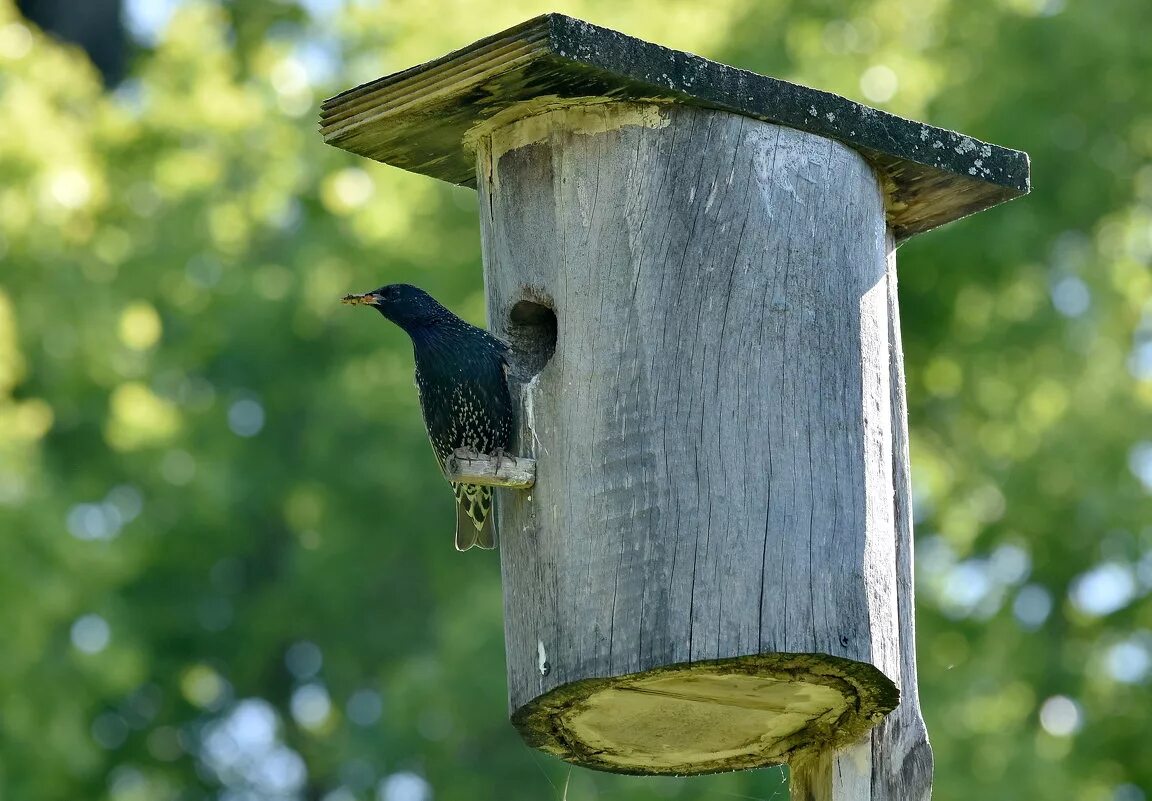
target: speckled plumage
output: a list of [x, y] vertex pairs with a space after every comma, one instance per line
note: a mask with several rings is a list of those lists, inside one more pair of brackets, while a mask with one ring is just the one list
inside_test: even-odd
[[[361, 296], [349, 296], [345, 301], [370, 305], [404, 330], [412, 339], [415, 361], [415, 379], [427, 432], [441, 468], [456, 448], [466, 447], [488, 455], [507, 449], [511, 435], [513, 414], [505, 374], [507, 346], [484, 330], [463, 321], [422, 290], [404, 283], [385, 286]], [[464, 550], [475, 545], [487, 549], [495, 546], [491, 487], [453, 483], [457, 504], [456, 549]]]

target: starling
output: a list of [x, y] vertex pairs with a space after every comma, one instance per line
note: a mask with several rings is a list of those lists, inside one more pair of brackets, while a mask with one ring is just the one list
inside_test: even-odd
[[[415, 360], [415, 379], [427, 432], [442, 470], [456, 448], [470, 448], [481, 454], [501, 454], [509, 445], [513, 415], [506, 377], [507, 345], [484, 330], [463, 321], [421, 289], [407, 284], [392, 284], [361, 295], [345, 295], [343, 303], [372, 306], [407, 333], [412, 340]], [[495, 547], [491, 487], [453, 482], [457, 506], [455, 547], [462, 551], [475, 545], [489, 549]]]

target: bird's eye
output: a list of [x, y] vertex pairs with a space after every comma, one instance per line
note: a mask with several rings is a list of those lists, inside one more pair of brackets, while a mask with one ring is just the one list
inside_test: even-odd
[[397, 299], [399, 294], [397, 288], [393, 286], [389, 286], [384, 290], [382, 294], [385, 299], [391, 301]]

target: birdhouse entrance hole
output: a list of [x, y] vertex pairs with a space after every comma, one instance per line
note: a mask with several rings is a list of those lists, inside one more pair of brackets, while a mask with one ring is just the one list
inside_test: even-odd
[[526, 382], [543, 370], [554, 354], [557, 342], [557, 317], [551, 306], [544, 303], [530, 300], [521, 300], [514, 305], [509, 313], [508, 335], [511, 342], [521, 379]]

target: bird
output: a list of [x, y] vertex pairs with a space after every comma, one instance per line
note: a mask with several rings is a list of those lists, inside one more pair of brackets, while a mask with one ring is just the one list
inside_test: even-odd
[[[509, 446], [513, 424], [513, 407], [507, 384], [509, 346], [489, 332], [465, 322], [423, 290], [408, 284], [389, 284], [366, 293], [344, 295], [343, 304], [370, 306], [407, 333], [413, 344], [416, 383], [425, 427], [442, 472], [456, 448], [469, 448], [479, 453], [501, 457]], [[485, 549], [495, 548], [492, 487], [452, 481], [457, 507], [455, 546], [460, 552], [475, 546]]]

